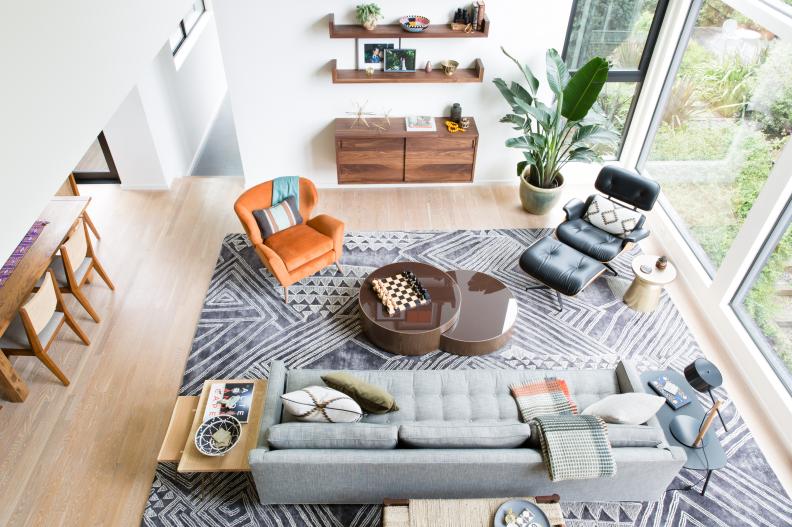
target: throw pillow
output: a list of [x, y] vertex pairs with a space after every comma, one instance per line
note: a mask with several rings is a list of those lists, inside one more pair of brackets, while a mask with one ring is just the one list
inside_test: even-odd
[[665, 398], [645, 393], [631, 392], [610, 395], [592, 404], [583, 411], [583, 415], [593, 415], [598, 416], [608, 423], [641, 425], [645, 423], [655, 415], [665, 402]]
[[290, 196], [283, 201], [269, 208], [254, 210], [252, 213], [261, 231], [262, 237], [265, 239], [278, 232], [303, 222], [294, 196]]
[[354, 399], [366, 412], [374, 414], [381, 414], [398, 410], [394, 397], [385, 390], [375, 385], [366, 382], [346, 372], [334, 372], [321, 376], [322, 380], [330, 387], [348, 395]]
[[300, 421], [312, 422], [347, 423], [360, 421], [363, 413], [361, 407], [349, 396], [336, 390], [319, 386], [310, 386], [303, 389], [281, 395], [285, 410]]
[[623, 236], [628, 234], [634, 230], [638, 222], [642, 216], [640, 212], [624, 207], [600, 195], [596, 195], [587, 209], [583, 217], [584, 220], [601, 229], [609, 233], [619, 236]]

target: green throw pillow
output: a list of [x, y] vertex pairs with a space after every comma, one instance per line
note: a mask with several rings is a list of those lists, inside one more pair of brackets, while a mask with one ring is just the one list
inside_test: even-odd
[[348, 373], [342, 372], [336, 372], [321, 377], [327, 386], [346, 394], [356, 401], [366, 412], [374, 414], [381, 414], [398, 410], [396, 403], [392, 395], [385, 390], [379, 387], [366, 382]]

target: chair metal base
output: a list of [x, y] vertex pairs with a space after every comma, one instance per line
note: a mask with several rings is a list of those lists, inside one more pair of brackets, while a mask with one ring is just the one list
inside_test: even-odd
[[613, 275], [614, 277], [619, 276], [618, 272], [607, 262], [601, 262]]
[[559, 306], [557, 309], [559, 312], [563, 311], [564, 306], [562, 297], [561, 293], [555, 290], [548, 286], [541, 284], [543, 285], [527, 286], [525, 291], [532, 290], [545, 289], [553, 291], [556, 293], [557, 298]]

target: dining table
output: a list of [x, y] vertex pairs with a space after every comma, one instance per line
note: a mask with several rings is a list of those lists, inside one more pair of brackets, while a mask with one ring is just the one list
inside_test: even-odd
[[[0, 337], [4, 333], [40, 279], [49, 267], [60, 247], [70, 234], [90, 202], [90, 196], [57, 196], [52, 198], [37, 220], [47, 223], [43, 229], [13, 270], [7, 280], [0, 288]], [[23, 402], [28, 395], [30, 389], [16, 371], [6, 355], [0, 349], [0, 396], [11, 402]]]

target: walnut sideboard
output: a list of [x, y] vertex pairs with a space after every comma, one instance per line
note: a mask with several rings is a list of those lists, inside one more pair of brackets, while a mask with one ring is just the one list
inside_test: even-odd
[[335, 120], [335, 140], [338, 183], [401, 183], [472, 182], [474, 177], [478, 140], [478, 131], [474, 119], [470, 118], [470, 126], [465, 132], [449, 133], [445, 125], [446, 118], [436, 118], [437, 132], [406, 132], [405, 118], [390, 118], [390, 126], [381, 118], [368, 119], [368, 127], [359, 123], [354, 127], [354, 118], [341, 118]]

